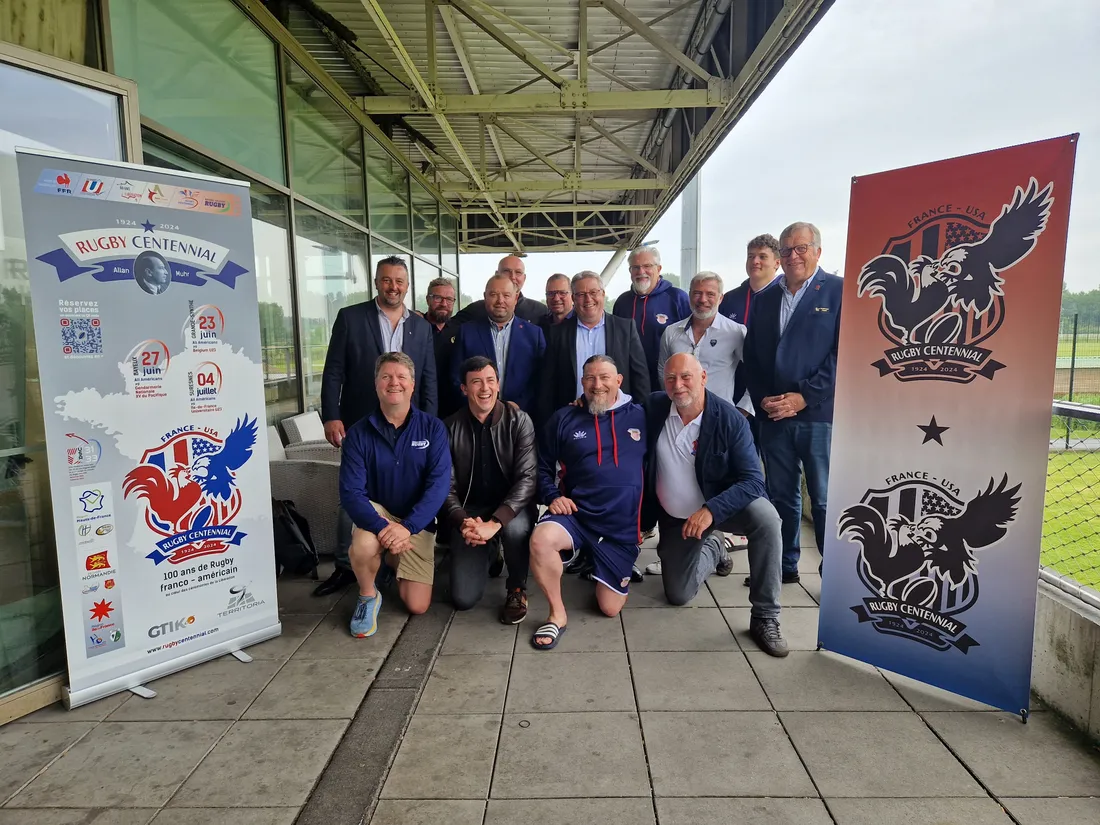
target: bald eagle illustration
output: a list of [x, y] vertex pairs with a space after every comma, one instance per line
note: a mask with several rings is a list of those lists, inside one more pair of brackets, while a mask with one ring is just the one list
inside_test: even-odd
[[948, 249], [938, 259], [922, 254], [908, 264], [893, 253], [877, 256], [863, 266], [857, 280], [859, 298], [865, 295], [882, 299], [884, 320], [903, 345], [956, 343], [964, 330], [963, 313], [970, 311], [980, 317], [990, 311], [996, 298], [1003, 295], [1001, 273], [1023, 260], [1032, 251], [1040, 234], [1044, 232], [1053, 202], [1053, 181], [1041, 189], [1033, 176], [1025, 189], [1017, 185], [1011, 203], [1005, 204], [983, 239], [973, 243], [962, 243]]

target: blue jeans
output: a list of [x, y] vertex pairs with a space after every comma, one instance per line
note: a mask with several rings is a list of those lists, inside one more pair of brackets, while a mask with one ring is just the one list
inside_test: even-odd
[[811, 504], [811, 513], [817, 545], [823, 554], [830, 456], [831, 422], [805, 422], [787, 419], [776, 422], [763, 418], [760, 424], [760, 446], [765, 468], [767, 492], [781, 519], [783, 552], [782, 569], [784, 574], [797, 573], [800, 554], [800, 526], [802, 513], [801, 476], [804, 467]]

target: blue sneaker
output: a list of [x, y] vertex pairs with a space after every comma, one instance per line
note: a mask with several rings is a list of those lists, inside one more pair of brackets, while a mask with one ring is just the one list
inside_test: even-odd
[[350, 633], [357, 638], [365, 638], [373, 635], [378, 631], [377, 618], [382, 600], [381, 593], [376, 591], [375, 596], [371, 597], [359, 595], [355, 611], [350, 623]]

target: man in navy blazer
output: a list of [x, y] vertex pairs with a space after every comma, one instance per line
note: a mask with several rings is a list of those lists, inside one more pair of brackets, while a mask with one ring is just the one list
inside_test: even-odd
[[760, 447], [764, 461], [768, 493], [782, 520], [783, 554], [782, 582], [786, 583], [799, 581], [801, 499], [801, 469], [805, 469], [815, 535], [819, 550], [824, 545], [831, 434], [843, 280], [818, 268], [822, 235], [815, 225], [799, 221], [785, 228], [780, 236], [780, 257], [784, 273], [772, 287], [759, 292], [751, 306], [744, 358], [749, 393], [760, 419]]
[[[416, 378], [412, 399], [413, 406], [434, 417], [437, 411], [436, 365], [431, 327], [427, 321], [408, 310], [404, 303], [410, 280], [407, 264], [400, 257], [391, 256], [377, 263], [375, 278], [376, 299], [340, 309], [334, 322], [322, 376], [321, 413], [327, 440], [337, 448], [341, 446], [347, 432], [353, 425], [379, 408], [379, 402], [374, 383], [376, 360], [386, 352], [402, 352], [413, 360]], [[336, 570], [331, 577], [316, 588], [314, 595], [322, 596], [337, 591], [354, 580], [346, 547], [337, 547]]]
[[545, 339], [541, 328], [535, 323], [522, 319], [515, 314], [518, 293], [512, 280], [507, 275], [497, 274], [490, 278], [485, 287], [484, 302], [488, 317], [469, 321], [459, 328], [452, 358], [450, 381], [457, 393], [465, 379], [461, 374], [461, 366], [468, 358], [479, 355], [490, 359], [496, 368], [501, 385], [500, 398], [506, 402], [513, 402], [523, 411], [533, 416], [541, 367], [545, 351]]

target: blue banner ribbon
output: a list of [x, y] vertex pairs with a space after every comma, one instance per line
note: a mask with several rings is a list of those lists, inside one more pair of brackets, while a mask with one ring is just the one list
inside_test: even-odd
[[211, 540], [218, 540], [237, 547], [248, 534], [239, 531], [235, 525], [225, 525], [193, 529], [160, 541], [157, 548], [145, 557], [151, 560], [157, 565], [171, 558], [178, 549], [201, 542]]
[[[74, 260], [64, 248], [59, 248], [37, 257], [38, 260], [55, 268], [61, 283], [89, 272], [98, 282], [108, 282], [133, 279], [133, 257], [114, 259], [98, 262], [92, 265], [84, 265]], [[234, 290], [237, 277], [250, 271], [229, 259], [221, 268], [219, 272], [203, 272], [197, 267], [172, 261], [168, 261], [172, 276], [172, 281], [202, 287], [209, 280], [214, 280]]]

